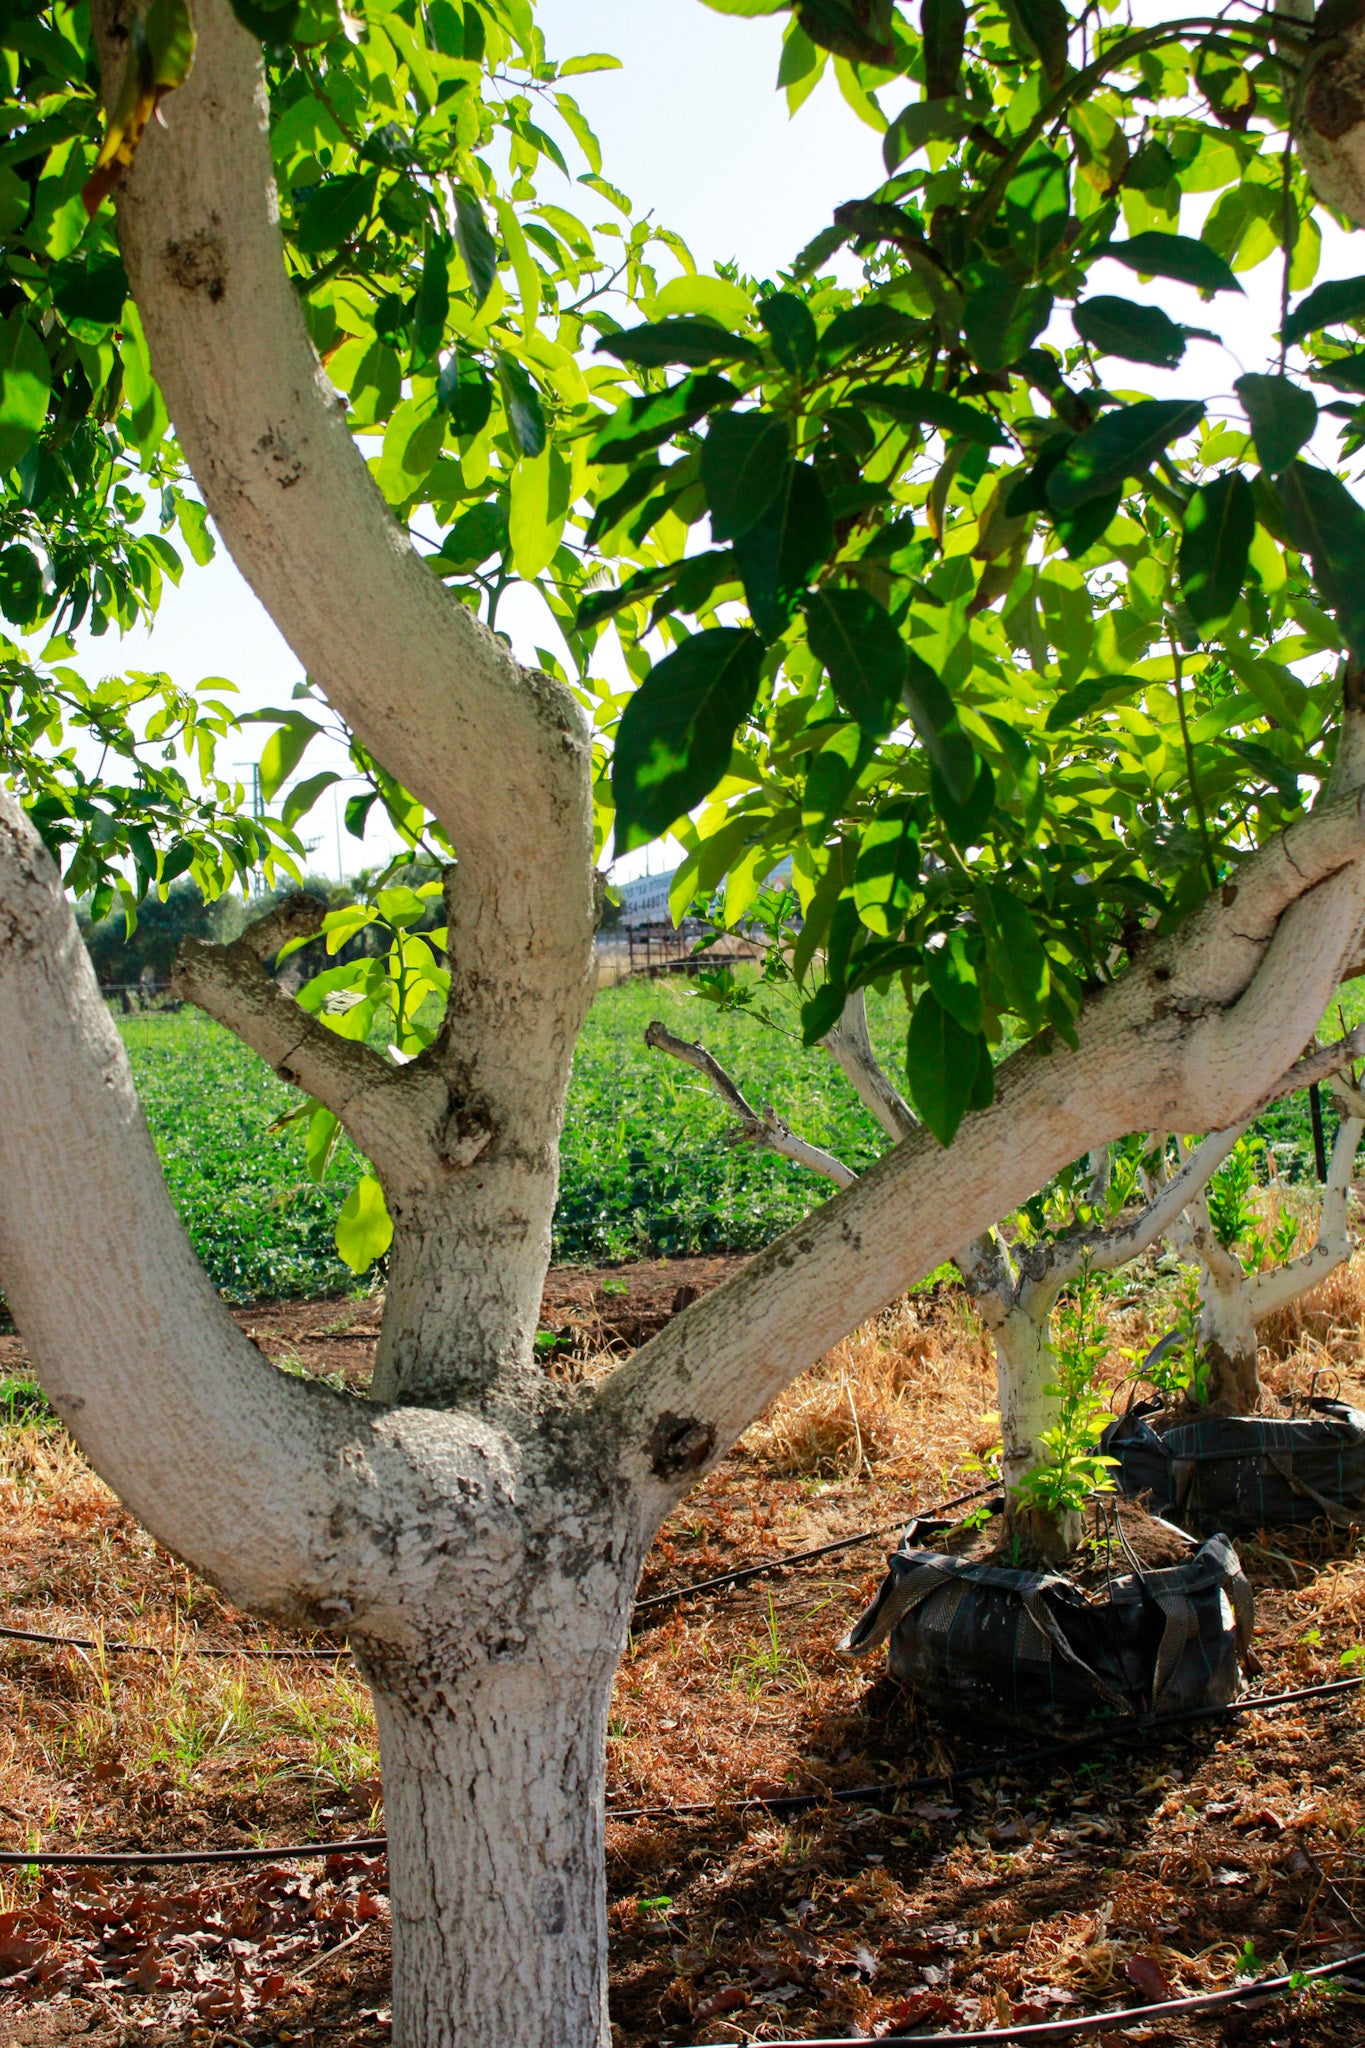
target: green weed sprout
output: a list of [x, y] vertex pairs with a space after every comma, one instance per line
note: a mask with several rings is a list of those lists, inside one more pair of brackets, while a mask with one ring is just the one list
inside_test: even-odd
[[1113, 1490], [1111, 1472], [1118, 1461], [1094, 1449], [1109, 1420], [1108, 1406], [1098, 1390], [1098, 1371], [1108, 1349], [1108, 1333], [1103, 1317], [1103, 1304], [1109, 1289], [1105, 1277], [1086, 1268], [1076, 1286], [1058, 1307], [1056, 1318], [1057, 1379], [1044, 1390], [1061, 1403], [1057, 1423], [1040, 1437], [1044, 1457], [1011, 1490], [1022, 1504], [1058, 1519], [1081, 1509], [1092, 1493]]
[[1207, 1398], [1210, 1367], [1200, 1342], [1199, 1329], [1200, 1307], [1198, 1271], [1188, 1267], [1182, 1274], [1176, 1297], [1175, 1333], [1178, 1340], [1164, 1355], [1142, 1366], [1141, 1374], [1167, 1406], [1174, 1407], [1184, 1402], [1201, 1407]]

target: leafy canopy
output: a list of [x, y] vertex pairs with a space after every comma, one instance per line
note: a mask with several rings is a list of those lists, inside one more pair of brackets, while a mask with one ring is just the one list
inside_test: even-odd
[[[1330, 768], [1343, 675], [1365, 654], [1365, 510], [1314, 449], [1346, 462], [1365, 442], [1365, 280], [1315, 287], [1322, 216], [1287, 134], [1300, 70], [1320, 39], [1311, 24], [1195, 14], [1137, 28], [1110, 9], [888, 0], [705, 0], [718, 12], [785, 16], [780, 81], [794, 110], [831, 67], [848, 101], [884, 133], [885, 183], [843, 206], [777, 280], [728, 280], [724, 301], [696, 318], [656, 317], [603, 344], [638, 386], [589, 450], [598, 474], [597, 530], [624, 559], [615, 589], [597, 588], [578, 614], [585, 641], [614, 629], [638, 688], [621, 709], [613, 773], [618, 851], [672, 827], [686, 853], [672, 893], [675, 915], [700, 897], [731, 924], [753, 916], [773, 871], [788, 858], [801, 926], [775, 926], [776, 950], [803, 990], [807, 1040], [828, 1031], [853, 988], [901, 986], [907, 1006], [906, 1077], [915, 1107], [946, 1145], [968, 1110], [991, 1100], [993, 1048], [1048, 1027], [1067, 1039], [1084, 992], [1116, 971], [1142, 928], [1174, 921], [1299, 809]], [[1279, 352], [1263, 369], [1236, 374], [1243, 275], [1273, 262], [1284, 304]], [[726, 387], [697, 409], [699, 366]], [[741, 663], [703, 659], [724, 633]]]

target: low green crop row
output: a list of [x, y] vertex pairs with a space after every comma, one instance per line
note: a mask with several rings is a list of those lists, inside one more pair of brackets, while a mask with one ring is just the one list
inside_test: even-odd
[[[601, 993], [579, 1043], [570, 1093], [554, 1239], [556, 1261], [600, 1264], [639, 1258], [754, 1249], [800, 1219], [829, 1193], [828, 1184], [769, 1153], [726, 1143], [731, 1119], [696, 1072], [644, 1046], [644, 1027], [657, 1016], [676, 1034], [705, 1042], [758, 1109], [770, 1103], [803, 1136], [862, 1168], [884, 1147], [879, 1133], [827, 1056], [801, 1050], [792, 1009], [779, 992], [762, 997], [777, 1027], [702, 1002], [684, 984], [635, 982]], [[354, 1284], [332, 1245], [334, 1221], [357, 1168], [355, 1153], [342, 1147], [325, 1184], [310, 1181], [295, 1133], [272, 1135], [268, 1127], [298, 1097], [228, 1034], [193, 1011], [128, 1018], [121, 1025], [173, 1199], [200, 1257], [223, 1294], [237, 1300], [343, 1291]], [[1282, 1174], [1296, 1180], [1312, 1175], [1312, 1147], [1303, 1095], [1273, 1111], [1264, 1124]], [[873, 1030], [888, 1065], [895, 1064], [894, 1011], [872, 1002]]]

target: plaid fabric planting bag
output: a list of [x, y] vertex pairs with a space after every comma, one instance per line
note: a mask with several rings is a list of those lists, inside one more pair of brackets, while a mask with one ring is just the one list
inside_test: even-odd
[[1158, 1402], [1136, 1404], [1107, 1429], [1099, 1448], [1118, 1461], [1115, 1481], [1127, 1495], [1152, 1494], [1152, 1511], [1202, 1535], [1221, 1530], [1235, 1535], [1265, 1527], [1307, 1524], [1321, 1517], [1342, 1528], [1365, 1520], [1365, 1413], [1338, 1400], [1311, 1399], [1311, 1415], [1300, 1419], [1207, 1415], [1158, 1433], [1147, 1418], [1160, 1411]]
[[1243, 1668], [1253, 1671], [1254, 1597], [1230, 1542], [1219, 1535], [1179, 1565], [1116, 1577], [1100, 1599], [1088, 1599], [1061, 1576], [967, 1562], [902, 1541], [876, 1599], [838, 1648], [846, 1657], [860, 1657], [886, 1642], [889, 1673], [940, 1706], [1021, 1718], [1081, 1716], [1102, 1708], [1133, 1717], [1230, 1702], [1241, 1689]]

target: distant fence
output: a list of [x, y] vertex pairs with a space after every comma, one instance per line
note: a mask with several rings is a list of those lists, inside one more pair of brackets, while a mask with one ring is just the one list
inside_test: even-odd
[[168, 990], [153, 983], [136, 982], [129, 984], [100, 984], [100, 991], [107, 1000], [121, 1008], [124, 1015], [155, 1012], [168, 1014], [176, 1012], [184, 1007], [183, 999], [174, 997]]
[[694, 974], [721, 966], [762, 959], [761, 949], [736, 933], [723, 934], [714, 944], [698, 951], [698, 940], [705, 935], [701, 927], [677, 929], [670, 925], [638, 927], [616, 926], [600, 931], [597, 936], [598, 986], [609, 986], [631, 978], [656, 978], [677, 974]]

